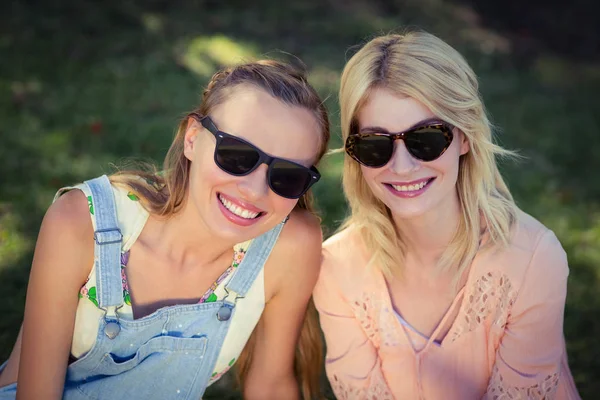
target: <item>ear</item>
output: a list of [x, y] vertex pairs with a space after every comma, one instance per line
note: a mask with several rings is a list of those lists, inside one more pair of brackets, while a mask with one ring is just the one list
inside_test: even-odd
[[460, 139], [460, 154], [461, 156], [469, 152], [470, 148], [470, 144], [468, 139], [465, 134], [461, 131], [457, 129]]
[[194, 123], [197, 122], [191, 117], [189, 117], [187, 123], [186, 130], [184, 134], [184, 155], [188, 160], [193, 161], [194, 156], [195, 142], [198, 136], [199, 132], [198, 124]]

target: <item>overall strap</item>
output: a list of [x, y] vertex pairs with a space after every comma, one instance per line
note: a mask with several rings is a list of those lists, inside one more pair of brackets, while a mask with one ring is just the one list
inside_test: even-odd
[[245, 296], [268, 258], [276, 242], [285, 223], [285, 220], [269, 231], [254, 239], [252, 241], [243, 259], [232, 278], [225, 287], [226, 292], [234, 296], [232, 300]]
[[104, 175], [84, 182], [89, 188], [92, 194], [92, 201], [96, 224], [94, 235], [95, 244], [94, 255], [96, 273], [98, 305], [102, 308], [122, 306], [123, 300], [120, 260], [123, 235], [119, 228], [113, 191], [108, 177]]

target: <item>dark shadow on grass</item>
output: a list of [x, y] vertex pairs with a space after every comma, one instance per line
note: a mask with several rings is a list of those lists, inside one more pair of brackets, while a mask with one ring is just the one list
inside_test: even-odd
[[491, 1], [469, 0], [456, 0], [456, 4], [463, 4], [471, 7], [478, 15], [481, 20], [481, 25], [488, 27], [510, 38], [519, 63], [526, 63], [542, 53], [550, 52], [560, 57], [564, 57], [583, 62], [600, 62], [600, 53], [593, 50], [600, 48], [600, 28], [596, 17], [600, 11], [600, 7], [597, 2], [582, 0], [561, 1], [561, 0], [523, 2], [518, 0]]

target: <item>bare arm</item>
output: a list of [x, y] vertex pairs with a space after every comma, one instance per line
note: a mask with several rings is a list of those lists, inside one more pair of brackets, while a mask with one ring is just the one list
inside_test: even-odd
[[18, 378], [18, 400], [57, 399], [62, 398], [66, 371], [74, 327], [74, 322], [78, 300], [78, 291], [85, 281], [93, 261], [93, 230], [85, 196], [80, 190], [74, 190], [60, 197], [48, 210], [41, 225], [33, 260], [27, 292], [23, 329], [22, 344]]
[[322, 237], [319, 223], [314, 216], [303, 213], [294, 213], [286, 225], [276, 246], [265, 268], [265, 289], [268, 302], [256, 329], [256, 342], [248, 375], [244, 389], [244, 399], [287, 399], [291, 400], [299, 398], [298, 384], [294, 375], [294, 359], [298, 337], [310, 296], [318, 275]]

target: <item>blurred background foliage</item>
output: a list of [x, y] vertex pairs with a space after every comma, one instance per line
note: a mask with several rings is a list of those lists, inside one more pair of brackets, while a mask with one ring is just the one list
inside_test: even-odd
[[[41, 219], [57, 188], [111, 171], [110, 163], [120, 164], [127, 156], [161, 161], [172, 139], [179, 118], [198, 103], [203, 87], [216, 68], [247, 59], [270, 57], [299, 63], [293, 56], [301, 58], [330, 110], [334, 135], [332, 147], [340, 146], [337, 97], [340, 70], [361, 43], [378, 34], [419, 27], [441, 36], [465, 55], [481, 79], [481, 91], [497, 129], [499, 143], [521, 152], [527, 158], [519, 163], [502, 166], [519, 205], [555, 231], [569, 254], [571, 271], [565, 319], [565, 328], [571, 368], [583, 398], [594, 398], [600, 391], [600, 297], [600, 186], [597, 175], [600, 170], [600, 51], [600, 38], [593, 5], [586, 0], [562, 2], [502, 0], [310, 0], [284, 2], [268, 0], [243, 1], [91, 0], [4, 0], [0, 7], [0, 361], [8, 356], [22, 318], [28, 272]], [[341, 156], [332, 156], [322, 164], [325, 179], [315, 188], [327, 235], [331, 233], [347, 212], [340, 188]], [[206, 398], [239, 399], [229, 376], [210, 390]]]

